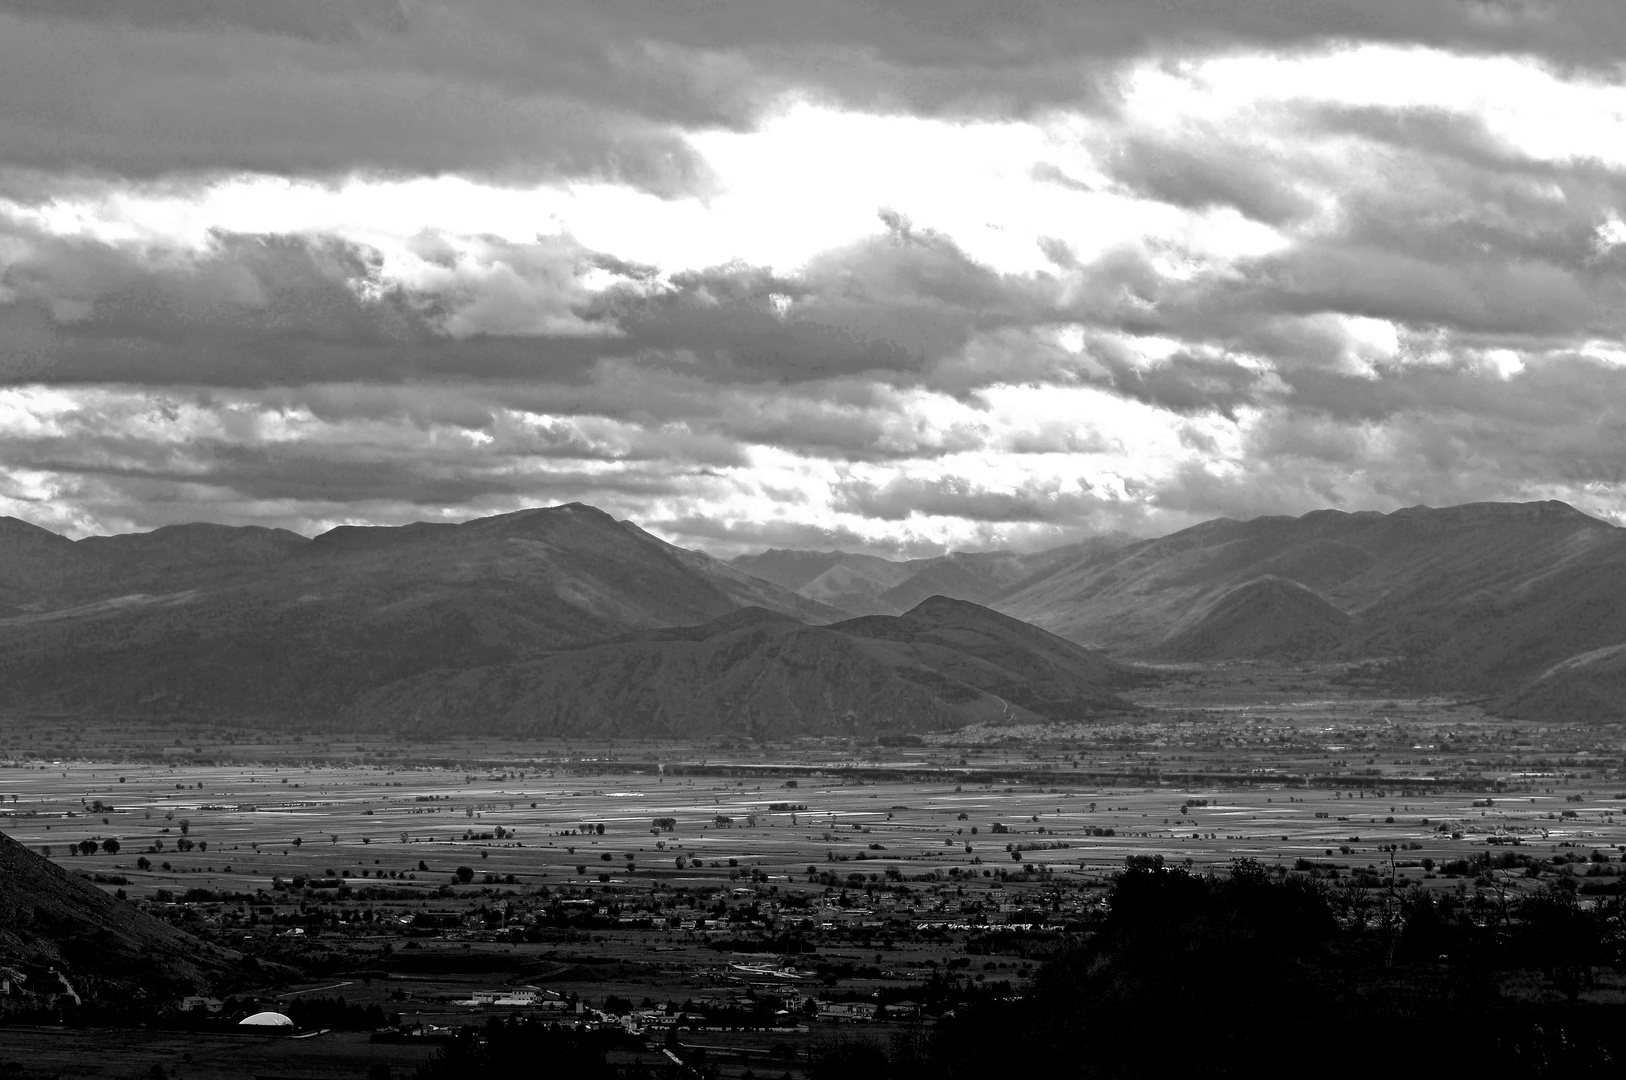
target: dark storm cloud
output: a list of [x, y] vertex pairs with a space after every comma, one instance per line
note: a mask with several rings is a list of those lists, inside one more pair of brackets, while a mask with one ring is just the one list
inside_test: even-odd
[[[1178, 0], [1077, 4], [926, 0], [878, 5], [853, 0], [815, 4], [778, 0], [652, 4], [599, 0], [539, 5], [510, 0], [400, 4], [384, 0], [276, 3], [223, 0], [105, 4], [78, 0], [12, 0], [0, 6], [0, 142], [7, 163], [138, 176], [214, 170], [330, 174], [361, 170], [611, 176], [667, 192], [704, 187], [704, 171], [670, 133], [671, 126], [746, 126], [775, 91], [798, 88], [860, 106], [955, 114], [1004, 114], [1104, 100], [1104, 78], [1121, 59], [1178, 49], [1285, 48], [1359, 39], [1540, 56], [1558, 66], [1612, 66], [1626, 48], [1626, 34], [1612, 0], [1576, 0], [1555, 11], [1545, 5], [1447, 0], [1345, 0], [1301, 6], [1261, 0], [1196, 5]], [[1178, 167], [1150, 166], [1168, 185], [1181, 186]]]
[[519, 279], [540, 278], [534, 295], [509, 296], [468, 283], [430, 292], [412, 291], [382, 279], [378, 253], [335, 238], [217, 234], [203, 252], [141, 248], [45, 235], [14, 226], [0, 234], [28, 249], [0, 266], [0, 330], [11, 347], [0, 361], [0, 379], [7, 381], [255, 386], [363, 379], [391, 381], [419, 377], [580, 379], [605, 350], [586, 343], [580, 334], [450, 334], [449, 322], [507, 319], [505, 307], [522, 309], [528, 319], [552, 310], [562, 322], [573, 320], [571, 305], [585, 300], [572, 278], [582, 268], [615, 263], [583, 253], [570, 244], [539, 244], [507, 256]]
[[636, 289], [614, 289], [582, 310], [587, 319], [615, 324], [622, 335], [604, 348], [618, 355], [639, 355], [728, 381], [802, 382], [865, 374], [922, 382], [944, 361], [965, 362], [964, 347], [977, 335], [1041, 321], [1052, 308], [1041, 285], [999, 274], [971, 259], [949, 237], [913, 226], [901, 214], [882, 211], [887, 233], [819, 254], [793, 275], [778, 276], [756, 267], [732, 265], [672, 275], [670, 287], [652, 293]]
[[1286, 225], [1308, 216], [1314, 209], [1313, 202], [1294, 189], [1289, 176], [1255, 148], [1223, 140], [1170, 139], [1149, 134], [1131, 133], [1109, 163], [1112, 178], [1133, 190], [1167, 203], [1191, 209], [1225, 206], [1233, 207], [1250, 219], [1273, 225]]
[[[138, 177], [243, 171], [325, 176], [367, 171], [524, 177], [569, 175], [623, 181], [665, 193], [705, 187], [703, 171], [659, 111], [660, 95], [650, 89], [646, 101], [618, 100], [613, 88], [630, 81], [632, 59], [608, 56], [606, 43], [533, 35], [546, 48], [538, 54], [516, 54], [517, 42], [501, 39], [502, 28], [470, 19], [454, 11], [429, 14], [429, 37], [359, 28], [351, 34], [284, 34], [230, 20], [132, 25], [120, 21], [0, 15], [0, 157], [7, 165]], [[542, 74], [528, 80], [503, 69], [527, 63]]]
[[[524, 244], [487, 241], [477, 266], [452, 251], [427, 253], [452, 274], [449, 282], [410, 288], [383, 276], [379, 253], [338, 239], [217, 234], [204, 252], [163, 251], [53, 236], [13, 225], [9, 237], [28, 249], [0, 267], [0, 325], [9, 326], [15, 347], [1, 376], [13, 380], [251, 386], [430, 376], [581, 382], [593, 365], [609, 358], [634, 358], [645, 367], [698, 375], [714, 382], [808, 382], [868, 373], [918, 379], [985, 329], [1029, 323], [1040, 309], [1028, 285], [999, 278], [940, 237], [909, 233], [877, 239], [822, 256], [800, 274], [785, 279], [758, 268], [731, 266], [675, 274], [666, 284], [651, 285], [649, 271], [558, 239]], [[634, 280], [593, 295], [579, 284], [579, 274], [596, 267]], [[498, 286], [488, 273], [494, 266], [505, 272]]]
[[62, 382], [186, 382], [200, 379], [225, 383], [316, 379], [338, 366], [335, 353], [358, 355], [424, 338], [427, 328], [399, 295], [383, 290], [375, 300], [364, 300], [360, 289], [377, 282], [377, 264], [357, 248], [337, 241], [219, 236], [211, 250], [197, 257], [144, 257], [142, 253], [99, 243], [11, 231], [30, 250], [0, 269], [0, 285], [10, 300], [0, 304], [0, 320], [32, 328], [33, 359], [19, 370], [0, 373], [14, 380], [43, 377]]
[[1106, 371], [1108, 377], [1097, 382], [1124, 397], [1182, 415], [1217, 413], [1233, 420], [1239, 407], [1257, 403], [1265, 396], [1260, 389], [1262, 373], [1225, 358], [1205, 358], [1182, 353], [1153, 364], [1141, 364], [1130, 361], [1122, 349], [1103, 341], [1090, 354]]
[[[691, 493], [711, 457], [721, 464], [736, 464], [732, 444], [681, 433], [664, 437], [632, 432], [621, 446], [607, 446], [589, 430], [567, 424], [519, 429], [498, 424], [496, 438], [484, 448], [399, 425], [388, 428], [308, 429], [300, 439], [265, 439], [256, 431], [255, 414], [242, 400], [219, 404], [230, 429], [233, 408], [244, 416], [239, 431], [219, 430], [215, 424], [195, 424], [195, 401], [154, 400], [155, 416], [131, 415], [126, 408], [98, 412], [94, 405], [58, 420], [59, 435], [27, 438], [0, 437], [0, 451], [11, 468], [66, 476], [104, 491], [124, 491], [131, 499], [173, 501], [202, 488], [244, 502], [341, 505], [374, 501], [422, 507], [511, 505], [543, 487], [558, 502], [587, 496], [645, 498]], [[609, 471], [595, 466], [611, 461], [636, 467]], [[152, 438], [152, 426], [168, 426], [169, 438]]]

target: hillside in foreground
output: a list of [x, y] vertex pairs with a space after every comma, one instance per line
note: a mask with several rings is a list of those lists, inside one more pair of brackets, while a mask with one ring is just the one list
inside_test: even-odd
[[85, 1000], [127, 1003], [143, 1000], [166, 1002], [176, 996], [206, 989], [238, 968], [239, 955], [210, 945], [111, 896], [0, 833], [0, 965], [23, 977], [17, 1001], [37, 1001], [71, 992]]

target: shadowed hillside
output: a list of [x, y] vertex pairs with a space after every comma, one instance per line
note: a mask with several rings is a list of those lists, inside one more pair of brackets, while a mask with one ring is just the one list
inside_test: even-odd
[[96, 561], [70, 539], [15, 518], [0, 516], [0, 616], [70, 603], [81, 595], [79, 590], [84, 577], [97, 573]]
[[[1382, 660], [1388, 674], [1416, 685], [1469, 689], [1511, 688], [1570, 656], [1626, 641], [1626, 532], [1556, 502], [1404, 509], [1390, 514], [1319, 511], [1296, 518], [1274, 517], [1246, 521], [1214, 520], [1166, 537], [1084, 557], [1003, 597], [997, 608], [1076, 641], [1125, 653], [1194, 658], [1287, 655]], [[1235, 592], [1249, 583], [1273, 579], [1309, 590], [1298, 594], [1280, 585]]]
[[1497, 702], [1496, 709], [1516, 718], [1538, 722], [1590, 719], [1616, 722], [1626, 719], [1626, 643], [1595, 650], [1560, 662]]
[[[209, 945], [112, 897], [0, 833], [0, 964], [26, 976], [22, 986], [25, 1003], [71, 990], [85, 1000], [113, 1001], [123, 1004], [142, 999], [167, 1001], [178, 994], [196, 992], [235, 970], [241, 958], [235, 953]], [[67, 979], [66, 986], [53, 972]]]
[[521, 662], [470, 670], [429, 672], [370, 693], [346, 715], [346, 724], [403, 731], [438, 730], [454, 723], [466, 729], [524, 733], [654, 736], [730, 733], [761, 737], [807, 734], [912, 732], [955, 727], [972, 722], [1036, 722], [1080, 719], [1133, 708], [1112, 691], [1134, 682], [1131, 671], [1095, 653], [979, 606], [938, 597], [899, 617], [870, 616], [818, 628], [760, 609], [737, 612], [703, 625], [646, 632]]
[[1162, 643], [1160, 651], [1185, 659], [1221, 659], [1310, 656], [1341, 643], [1349, 629], [1350, 617], [1307, 586], [1277, 575], [1262, 575], [1223, 594], [1182, 625]]

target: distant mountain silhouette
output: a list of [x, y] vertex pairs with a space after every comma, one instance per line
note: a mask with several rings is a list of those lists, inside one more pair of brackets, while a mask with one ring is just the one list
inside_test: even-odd
[[822, 552], [776, 549], [732, 559], [731, 565], [808, 597], [844, 609], [852, 614], [900, 614], [935, 594], [986, 605], [1028, 579], [1042, 575], [1091, 551], [1112, 549], [1133, 541], [1127, 534], [1111, 533], [1078, 543], [1031, 554], [1019, 554], [1006, 551], [953, 553], [931, 558], [893, 561], [870, 555], [834, 551]]
[[240, 955], [212, 946], [111, 896], [0, 833], [0, 966], [10, 967], [28, 977], [22, 988], [35, 994], [60, 992], [64, 985], [52, 972], [66, 978], [69, 989], [86, 999], [131, 1001], [144, 998], [166, 1003], [180, 994], [196, 992], [239, 970]]
[[[1514, 688], [1568, 657], [1626, 641], [1626, 532], [1556, 501], [1520, 504], [1484, 503], [1437, 509], [1417, 506], [1388, 514], [1317, 511], [1298, 518], [1269, 517], [1243, 522], [1220, 518], [1162, 538], [1090, 553], [996, 600], [996, 608], [1081, 643], [1123, 654], [1187, 657], [1293, 655], [1387, 660], [1394, 674], [1421, 685], [1490, 692]], [[1238, 591], [1254, 581], [1297, 583], [1308, 592], [1296, 593], [1277, 584]]]
[[1136, 681], [1135, 673], [1114, 661], [1016, 620], [970, 603], [934, 596], [902, 616], [868, 616], [816, 628], [764, 609], [747, 609], [698, 626], [652, 630], [527, 660], [478, 668], [427, 672], [368, 693], [344, 716], [347, 725], [403, 731], [442, 730], [449, 726], [522, 734], [660, 736], [728, 733], [755, 737], [928, 731], [972, 723], [1070, 721], [1135, 708], [1113, 692]]
[[191, 526], [72, 543], [33, 527], [7, 528], [50, 588], [16, 587], [22, 603], [0, 622], [0, 707], [46, 712], [324, 720], [370, 689], [431, 668], [492, 664], [642, 629], [702, 622], [746, 606], [763, 606], [819, 623], [845, 614], [759, 579], [703, 554], [675, 547], [589, 506], [573, 504], [451, 524], [419, 524], [393, 528], [339, 527], [309, 541], [274, 530]]

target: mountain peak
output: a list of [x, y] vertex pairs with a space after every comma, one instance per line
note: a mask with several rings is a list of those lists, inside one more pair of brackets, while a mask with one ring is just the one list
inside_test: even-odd
[[0, 540], [18, 540], [31, 543], [44, 544], [56, 543], [71, 544], [71, 540], [53, 531], [16, 517], [0, 516]]
[[1419, 519], [1445, 523], [1468, 525], [1497, 522], [1566, 522], [1611, 528], [1615, 527], [1558, 499], [1524, 502], [1475, 502], [1436, 508], [1421, 504], [1396, 510], [1386, 516], [1396, 520]]

